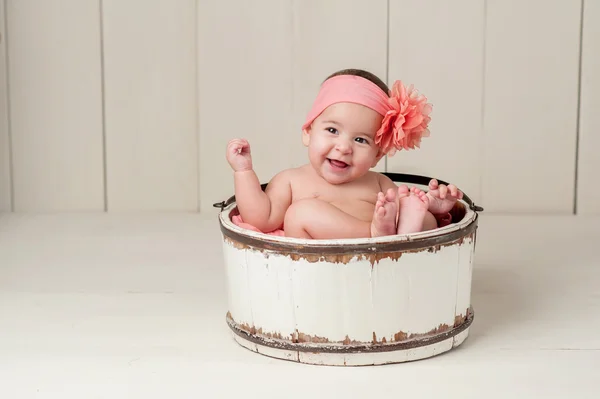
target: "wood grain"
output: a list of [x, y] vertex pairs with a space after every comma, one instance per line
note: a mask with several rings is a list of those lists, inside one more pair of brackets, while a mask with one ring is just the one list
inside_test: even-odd
[[480, 152], [482, 136], [482, 116], [484, 25], [484, 2], [477, 0], [464, 0], [448, 2], [443, 0], [390, 0], [390, 14], [389, 81], [400, 80], [407, 86], [412, 84], [424, 95], [433, 106], [432, 119], [430, 126], [431, 136], [423, 139], [420, 149], [398, 152], [388, 160], [388, 170], [392, 172], [420, 174], [438, 178], [455, 184], [465, 192], [478, 204], [481, 200], [481, 187], [479, 167], [481, 161]]
[[7, 67], [6, 50], [7, 45], [5, 23], [5, 0], [0, 0], [0, 212], [8, 212], [12, 210], [11, 189], [10, 143], [9, 136], [8, 103]]
[[479, 166], [482, 174], [482, 200], [488, 212], [545, 213], [572, 214], [574, 204], [574, 186], [578, 89], [580, 19], [581, 1], [507, 0], [487, 0], [484, 136], [482, 150], [482, 162]]
[[291, 122], [292, 96], [292, 0], [267, 0], [259, 2], [237, 2], [235, 7], [219, 0], [207, 0], [198, 3], [198, 56], [199, 100], [200, 204], [202, 212], [216, 212], [212, 204], [226, 199], [233, 194], [233, 173], [225, 157], [226, 144], [233, 138], [246, 138], [250, 142], [254, 168], [261, 182], [267, 182], [279, 171], [294, 164], [289, 154], [302, 150], [299, 133], [294, 134], [294, 126]]
[[145, 211], [196, 211], [198, 207], [198, 153], [196, 124], [197, 112], [196, 89], [196, 2], [192, 0], [173, 1], [149, 0], [127, 1], [103, 0], [106, 138], [107, 180], [108, 211], [140, 210]]
[[100, 54], [100, 9], [98, 1], [63, 0], [56, 2], [43, 2], [32, 0], [7, 0], [7, 23], [10, 106], [15, 211], [53, 211], [104, 210], [101, 71]]
[[583, 35], [582, 46], [581, 97], [579, 143], [578, 172], [577, 213], [583, 215], [600, 214], [600, 189], [597, 183], [597, 178], [600, 173], [600, 156], [598, 152], [600, 145], [600, 114], [598, 110], [600, 106], [600, 54], [598, 50], [600, 46], [600, 3], [596, 1], [585, 1], [584, 6]]

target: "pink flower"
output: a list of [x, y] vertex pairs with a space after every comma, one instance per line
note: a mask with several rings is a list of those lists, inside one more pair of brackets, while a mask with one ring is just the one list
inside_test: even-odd
[[416, 91], [412, 84], [407, 90], [401, 81], [395, 81], [390, 94], [389, 103], [391, 108], [384, 117], [381, 127], [377, 132], [375, 138], [375, 143], [379, 145], [383, 152], [393, 156], [397, 150], [406, 149], [404, 150], [420, 148], [421, 137], [429, 137], [430, 133], [428, 127], [431, 118], [429, 116], [432, 110], [432, 105], [427, 102], [427, 98]]

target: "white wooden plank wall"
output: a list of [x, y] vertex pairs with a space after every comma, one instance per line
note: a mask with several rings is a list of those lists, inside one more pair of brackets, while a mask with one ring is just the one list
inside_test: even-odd
[[5, 13], [4, 15], [5, 5], [4, 0], [0, 0], [0, 212], [7, 212], [12, 209], [11, 198], [10, 163], [10, 146], [9, 137], [7, 75], [6, 50], [6, 42]]
[[216, 212], [212, 205], [233, 195], [233, 173], [225, 158], [226, 143], [232, 138], [243, 137], [250, 142], [254, 167], [261, 181], [268, 181], [279, 169], [291, 166], [293, 162], [289, 157], [288, 147], [295, 142], [291, 125], [291, 33], [291, 0], [264, 0], [259, 2], [237, 1], [235, 5], [219, 0], [203, 0], [198, 3], [198, 64], [199, 97], [200, 201], [201, 211]]
[[107, 208], [111, 211], [144, 210], [171, 211], [175, 210], [196, 211], [198, 207], [198, 150], [196, 130], [196, 72], [196, 0], [166, 1], [162, 0], [102, 0], [106, 140]]
[[[162, 1], [158, 0], [64, 0], [49, 2], [30, 0], [0, 0], [0, 33], [0, 211], [105, 211], [216, 211], [211, 205], [233, 194], [232, 173], [225, 159], [225, 144], [233, 137], [247, 137], [251, 143], [255, 168], [261, 181], [267, 182], [277, 171], [306, 162], [306, 150], [300, 142], [300, 126], [323, 79], [340, 68], [367, 68], [390, 84], [397, 79], [416, 86], [434, 105], [431, 133], [419, 151], [400, 152], [387, 160], [387, 171], [433, 175], [457, 184], [488, 212], [553, 213], [600, 213], [600, 189], [588, 183], [600, 169], [600, 157], [594, 152], [600, 120], [595, 110], [600, 104], [600, 59], [598, 55], [600, 8], [597, 2], [585, 1], [581, 88], [579, 96], [581, 1], [505, 0], [413, 0], [301, 0], [264, 0], [260, 2], [207, 0]], [[579, 154], [577, 150], [579, 98], [581, 102]], [[376, 170], [386, 170], [386, 160]]]
[[575, 146], [576, 140], [581, 1], [567, 0], [556, 1], [536, 0], [487, 0], [485, 53], [484, 122], [481, 171], [482, 187], [481, 201], [489, 211], [541, 213], [572, 213], [574, 205]]
[[406, 85], [412, 84], [427, 97], [433, 108], [430, 130], [431, 136], [423, 139], [419, 150], [400, 151], [388, 159], [388, 171], [432, 176], [454, 183], [463, 190], [477, 203], [481, 202], [480, 173], [475, 166], [481, 163], [479, 148], [482, 140], [482, 89], [484, 26], [484, 2], [477, 0], [390, 0], [389, 85], [399, 79]]
[[584, 215], [593, 214], [600, 214], [600, 191], [598, 187], [598, 177], [600, 173], [600, 114], [598, 110], [600, 106], [600, 2], [593, 0], [585, 0], [584, 5], [584, 13], [582, 51], [581, 94], [580, 127], [578, 169], [578, 179], [577, 212]]
[[102, 122], [102, 100], [100, 42], [100, 9], [98, 1], [64, 0], [50, 2], [34, 0], [5, 0], [7, 25], [10, 116], [13, 167], [12, 172], [14, 204], [14, 211], [49, 211], [104, 210]]

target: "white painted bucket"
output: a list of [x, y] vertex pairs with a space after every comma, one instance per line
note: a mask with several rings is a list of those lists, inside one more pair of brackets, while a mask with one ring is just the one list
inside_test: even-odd
[[[471, 280], [478, 217], [476, 213], [484, 209], [475, 206], [467, 196], [455, 206], [452, 224], [432, 231], [404, 236], [389, 236], [370, 239], [308, 240], [267, 235], [238, 227], [230, 219], [237, 211], [234, 198], [213, 205], [222, 209], [219, 215], [228, 288], [228, 310], [226, 319], [236, 341], [242, 346], [263, 355], [309, 364], [354, 366], [396, 363], [432, 357], [458, 346], [467, 338], [474, 314], [471, 305]], [[427, 184], [429, 177], [385, 173], [398, 183]]]

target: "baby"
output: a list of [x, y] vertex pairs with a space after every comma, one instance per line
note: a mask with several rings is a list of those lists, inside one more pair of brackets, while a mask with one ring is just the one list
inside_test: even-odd
[[307, 147], [309, 163], [299, 167], [285, 170], [274, 176], [263, 193], [253, 168], [249, 142], [243, 139], [235, 139], [228, 142], [226, 156], [234, 172], [235, 198], [240, 215], [244, 222], [264, 232], [283, 228], [287, 237], [319, 239], [350, 238], [364, 238], [417, 232], [438, 228], [438, 220], [443, 219], [464, 194], [453, 185], [439, 185], [436, 180], [431, 180], [427, 193], [415, 187], [409, 188], [405, 185], [398, 186], [388, 177], [371, 170], [386, 154], [391, 156], [398, 150], [419, 148], [421, 138], [430, 135], [427, 127], [430, 120], [431, 105], [411, 87], [406, 89], [399, 80], [395, 82], [391, 91], [379, 78], [366, 71], [353, 69], [336, 72], [325, 80], [302, 128], [302, 142]]

